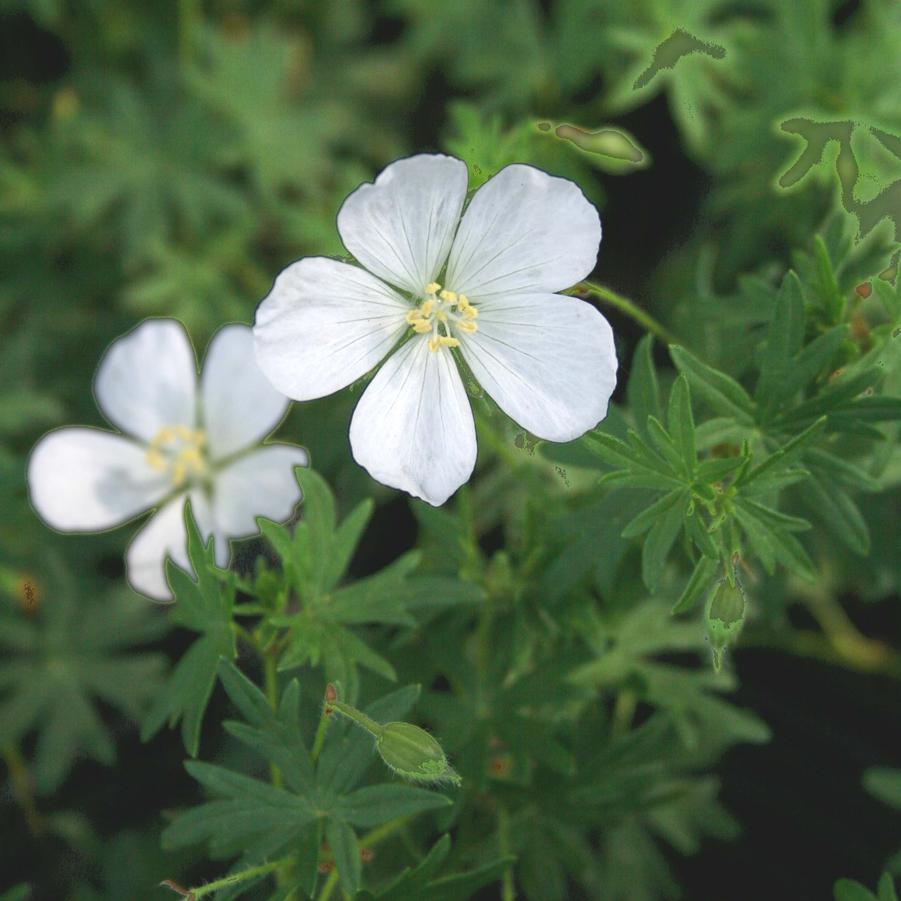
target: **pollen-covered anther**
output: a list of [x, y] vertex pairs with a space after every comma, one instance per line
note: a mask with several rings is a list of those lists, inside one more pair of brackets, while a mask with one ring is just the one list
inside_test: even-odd
[[478, 331], [478, 325], [470, 319], [464, 319], [456, 322], [456, 327], [462, 331], [470, 334]]
[[203, 430], [196, 430], [184, 425], [162, 426], [149, 444], [145, 457], [146, 461], [152, 468], [162, 472], [167, 472], [172, 483], [178, 487], [192, 476], [201, 476], [206, 473], [207, 465], [203, 449], [206, 442], [206, 436]]
[[428, 343], [429, 351], [436, 352], [443, 347], [458, 347], [461, 342], [457, 339], [452, 337], [436, 335], [429, 339]]

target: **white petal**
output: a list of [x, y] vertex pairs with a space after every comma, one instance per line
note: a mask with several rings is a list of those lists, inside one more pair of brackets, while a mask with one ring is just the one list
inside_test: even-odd
[[[184, 492], [167, 503], [149, 519], [132, 541], [126, 553], [126, 565], [128, 581], [136, 591], [154, 600], [164, 602], [173, 600], [165, 572], [165, 561], [168, 556], [181, 568], [191, 572], [187, 549], [187, 534], [185, 522], [185, 502], [190, 495]], [[212, 516], [208, 501], [201, 491], [190, 491], [192, 512], [205, 541], [212, 532]], [[227, 543], [221, 535], [216, 535], [216, 557], [218, 565], [225, 566], [228, 560]]]
[[470, 477], [476, 461], [476, 439], [471, 407], [454, 360], [449, 350], [429, 351], [426, 336], [411, 339], [386, 361], [364, 393], [355, 410], [350, 427], [350, 441], [355, 459], [379, 482], [403, 490], [436, 506], [441, 504]]
[[252, 331], [247, 325], [232, 324], [221, 328], [212, 339], [205, 358], [201, 380], [204, 426], [211, 458], [218, 460], [257, 443], [268, 435], [282, 419], [289, 404], [288, 398], [274, 388], [256, 364]]
[[94, 389], [98, 405], [109, 421], [135, 437], [151, 441], [162, 426], [182, 424], [194, 428], [196, 415], [196, 362], [193, 348], [183, 326], [175, 320], [146, 320], [131, 332], [113, 342], [100, 363], [95, 380]]
[[343, 242], [351, 254], [369, 270], [389, 282], [417, 295], [437, 276], [446, 261], [467, 190], [468, 178], [466, 164], [456, 159], [441, 155], [418, 155], [392, 163], [384, 169], [373, 184], [364, 184], [348, 197], [338, 213], [337, 224]]
[[37, 443], [30, 457], [27, 476], [31, 502], [42, 519], [53, 528], [64, 531], [94, 531], [106, 529], [123, 523], [149, 508], [168, 492], [170, 484], [146, 463], [146, 449], [130, 439], [105, 431], [88, 428], [64, 428], [49, 433]]
[[328, 395], [346, 386], [365, 374], [383, 358], [408, 327], [404, 319], [411, 306], [389, 287], [361, 268], [320, 257], [303, 259], [286, 268], [277, 278], [273, 288], [257, 310], [254, 332], [256, 359], [260, 368], [276, 389], [297, 400], [308, 400]]
[[212, 506], [216, 530], [232, 538], [256, 534], [258, 530], [255, 517], [262, 516], [275, 521], [283, 521], [289, 518], [301, 494], [294, 472], [294, 466], [308, 466], [309, 459], [305, 449], [295, 446], [275, 444], [265, 446], [242, 457], [221, 470], [215, 477]]
[[480, 188], [465, 211], [448, 260], [447, 287], [474, 300], [511, 292], [555, 292], [573, 285], [588, 275], [595, 266], [601, 234], [601, 226], [597, 211], [573, 182], [549, 175], [531, 166], [516, 164], [503, 169]]
[[550, 293], [492, 299], [480, 305], [478, 331], [465, 337], [461, 346], [464, 357], [477, 380], [511, 418], [534, 435], [547, 440], [564, 442], [576, 438], [595, 426], [606, 415], [608, 402], [616, 383], [617, 361], [612, 331], [606, 319], [587, 302]]

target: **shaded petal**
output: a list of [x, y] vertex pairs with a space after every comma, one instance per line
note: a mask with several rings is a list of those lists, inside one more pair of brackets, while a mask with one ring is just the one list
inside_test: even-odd
[[165, 425], [184, 425], [194, 428], [196, 418], [196, 362], [193, 347], [182, 325], [176, 320], [155, 319], [146, 321], [126, 335], [114, 341], [101, 360], [94, 383], [94, 390], [98, 405], [109, 421], [131, 435], [149, 442]]
[[352, 255], [369, 270], [389, 282], [417, 295], [437, 277], [447, 258], [467, 190], [468, 178], [466, 165], [459, 160], [441, 155], [417, 155], [393, 163], [384, 169], [373, 184], [364, 184], [348, 197], [338, 213], [337, 226], [344, 244]]
[[355, 459], [379, 482], [403, 490], [436, 506], [441, 504], [471, 476], [476, 460], [476, 436], [470, 404], [451, 352], [444, 349], [434, 352], [428, 350], [427, 335], [409, 341], [387, 360], [365, 391], [354, 412], [350, 429], [350, 441]]
[[[155, 601], [166, 602], [174, 600], [166, 578], [165, 561], [168, 556], [182, 569], [192, 572], [187, 552], [187, 533], [185, 521], [185, 501], [190, 497], [194, 518], [205, 541], [211, 535], [213, 521], [209, 503], [203, 493], [193, 489], [190, 493], [182, 493], [164, 505], [146, 523], [132, 541], [126, 553], [127, 580], [135, 590]], [[224, 567], [228, 561], [228, 545], [223, 536], [216, 534], [216, 563]]]
[[464, 357], [477, 380], [511, 418], [534, 435], [547, 440], [565, 442], [582, 435], [605, 417], [609, 400], [616, 383], [617, 360], [612, 331], [608, 322], [595, 308], [581, 300], [550, 294], [533, 294], [493, 299], [481, 304], [477, 332], [467, 335], [461, 346]]
[[296, 400], [308, 400], [328, 395], [348, 385], [365, 374], [384, 357], [407, 327], [404, 317], [412, 306], [389, 287], [361, 268], [320, 257], [303, 259], [286, 268], [276, 279], [273, 289], [258, 308], [254, 330], [256, 360], [261, 370], [276, 389]]
[[511, 292], [555, 292], [573, 285], [588, 275], [595, 266], [601, 235], [601, 225], [597, 211], [574, 182], [553, 176], [531, 166], [516, 164], [503, 169], [480, 188], [465, 211], [448, 260], [447, 287], [474, 300]]
[[167, 493], [171, 486], [167, 479], [147, 464], [145, 448], [130, 439], [105, 431], [89, 428], [64, 428], [49, 433], [38, 442], [29, 459], [27, 477], [31, 502], [39, 516], [52, 528], [63, 531], [96, 531], [118, 526], [151, 507]]
[[254, 518], [262, 516], [277, 522], [288, 519], [302, 494], [294, 474], [294, 466], [306, 466], [310, 464], [307, 452], [301, 447], [283, 444], [274, 444], [263, 447], [244, 456], [222, 469], [215, 477], [212, 507], [216, 530], [231, 538], [256, 534], [259, 530]]
[[288, 398], [276, 390], [259, 369], [255, 360], [253, 334], [250, 327], [238, 323], [222, 327], [212, 339], [205, 358], [201, 380], [201, 393], [203, 404], [203, 419], [211, 459], [218, 460], [257, 443], [273, 431], [283, 417], [289, 404]]

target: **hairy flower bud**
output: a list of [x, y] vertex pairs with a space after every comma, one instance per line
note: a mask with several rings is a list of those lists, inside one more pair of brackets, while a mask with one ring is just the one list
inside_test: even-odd
[[384, 725], [376, 740], [376, 747], [384, 763], [397, 774], [409, 780], [433, 782], [448, 781], [458, 785], [461, 781], [459, 776], [451, 767], [441, 746], [436, 739], [420, 727], [404, 722], [392, 722]]
[[746, 601], [741, 585], [736, 578], [734, 585], [725, 579], [720, 581], [708, 598], [705, 614], [705, 624], [712, 648], [714, 669], [720, 671], [723, 652], [728, 645], [735, 643], [745, 622]]

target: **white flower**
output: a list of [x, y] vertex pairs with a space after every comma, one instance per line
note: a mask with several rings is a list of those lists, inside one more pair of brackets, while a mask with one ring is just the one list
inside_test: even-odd
[[254, 333], [258, 365], [277, 388], [297, 401], [332, 394], [364, 375], [403, 340], [366, 389], [354, 412], [349, 434], [354, 457], [376, 479], [439, 506], [470, 477], [477, 456], [472, 411], [451, 348], [457, 348], [470, 371], [506, 414], [534, 435], [552, 441], [570, 441], [603, 420], [615, 384], [617, 363], [611, 329], [604, 317], [586, 302], [554, 293], [577, 283], [593, 270], [601, 236], [600, 217], [575, 184], [525, 165], [509, 165], [479, 189], [461, 217], [467, 190], [467, 168], [461, 161], [441, 155], [420, 155], [396, 162], [346, 198], [336, 221], [345, 247], [366, 269], [321, 257], [301, 259], [283, 271], [257, 311]]
[[241, 325], [226, 325], [211, 339], [199, 384], [194, 350], [181, 324], [173, 320], [148, 320], [112, 344], [99, 365], [93, 389], [98, 405], [108, 420], [126, 434], [85, 427], [63, 428], [49, 433], [36, 444], [28, 463], [28, 483], [33, 507], [48, 525], [60, 531], [100, 531], [119, 525], [152, 507], [160, 507], [133, 540], [126, 554], [128, 578], [134, 589], [156, 600], [172, 600], [163, 568], [166, 556], [188, 569], [184, 505], [190, 499], [193, 513], [204, 538], [214, 535], [217, 564], [228, 565], [229, 539], [257, 533], [256, 514], [279, 520], [289, 517], [301, 493], [293, 474], [295, 465], [308, 465], [307, 452], [299, 447], [280, 443], [254, 447], [281, 422], [289, 401], [274, 390], [254, 365], [251, 328]]

